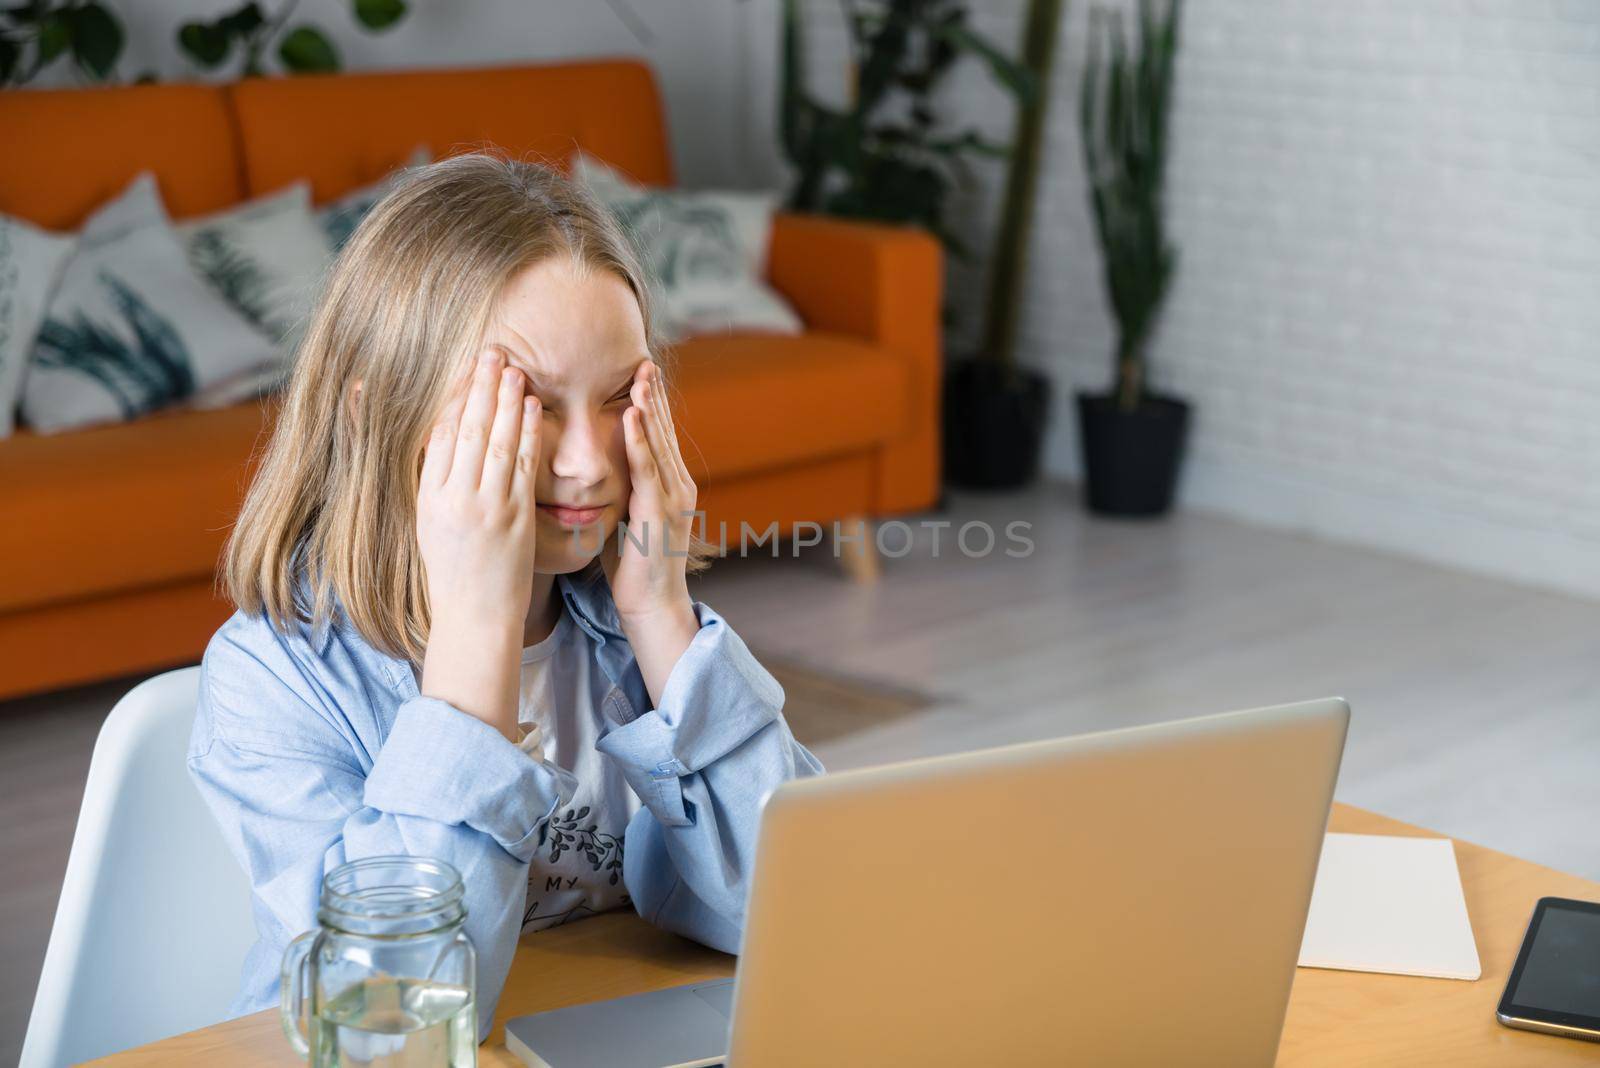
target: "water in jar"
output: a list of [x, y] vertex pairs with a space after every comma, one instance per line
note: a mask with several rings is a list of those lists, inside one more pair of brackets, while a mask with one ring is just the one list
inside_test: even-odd
[[464, 986], [381, 975], [355, 984], [321, 1005], [313, 1023], [311, 1063], [318, 1068], [467, 1068], [476, 1064], [476, 1024], [474, 1003]]

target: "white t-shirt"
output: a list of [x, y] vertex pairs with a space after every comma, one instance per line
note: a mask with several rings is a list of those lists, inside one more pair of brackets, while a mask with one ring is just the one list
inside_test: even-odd
[[534, 758], [552, 762], [572, 772], [578, 785], [571, 803], [557, 810], [549, 824], [545, 843], [532, 859], [522, 933], [545, 929], [573, 919], [631, 904], [621, 875], [626, 823], [643, 805], [617, 769], [594, 746], [606, 717], [598, 705], [606, 687], [593, 685], [593, 679], [605, 680], [588, 636], [577, 626], [564, 605], [556, 627], [547, 638], [523, 649], [518, 719], [527, 733], [519, 744]]

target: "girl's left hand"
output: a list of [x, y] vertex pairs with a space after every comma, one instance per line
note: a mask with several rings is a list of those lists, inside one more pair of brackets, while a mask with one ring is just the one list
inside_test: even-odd
[[675, 612], [692, 603], [687, 589], [687, 553], [698, 492], [684, 464], [657, 365], [647, 359], [636, 370], [631, 392], [633, 403], [623, 414], [624, 435], [632, 483], [625, 530], [609, 537], [603, 561], [620, 618], [642, 620], [663, 612]]

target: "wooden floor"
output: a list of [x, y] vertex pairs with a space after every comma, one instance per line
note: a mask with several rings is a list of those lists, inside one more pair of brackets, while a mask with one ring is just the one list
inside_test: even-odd
[[[909, 518], [917, 537], [910, 554], [884, 560], [879, 584], [859, 587], [845, 580], [827, 545], [720, 562], [693, 583], [694, 596], [716, 607], [751, 645], [799, 661], [929, 694], [933, 704], [883, 727], [819, 743], [815, 752], [831, 769], [1328, 695], [1346, 696], [1354, 713], [1337, 796], [1341, 800], [1599, 880], [1600, 838], [1591, 829], [1600, 806], [1600, 603], [1537, 591], [1402, 559], [1188, 513], [1154, 525], [1085, 519], [1071, 487], [1047, 483], [1020, 495], [951, 494], [943, 510]], [[0, 706], [0, 858], [0, 947], [9, 965], [0, 975], [0, 1062], [12, 1062], [21, 1042], [98, 721], [134, 679]], [[989, 522], [1000, 535], [996, 552], [972, 558], [956, 547], [955, 530], [972, 522]], [[1034, 551], [1022, 557], [1005, 556], [1005, 525], [1027, 521]], [[933, 532], [919, 521], [946, 522], [934, 551]]]

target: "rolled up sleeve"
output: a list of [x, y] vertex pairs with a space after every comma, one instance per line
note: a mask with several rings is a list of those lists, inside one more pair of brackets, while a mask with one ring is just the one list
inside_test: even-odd
[[540, 845], [540, 836], [556, 808], [573, 798], [577, 784], [570, 771], [537, 759], [481, 720], [440, 699], [419, 695], [404, 702], [397, 712], [395, 724], [364, 782], [363, 803], [390, 814], [425, 818], [445, 824], [463, 825], [484, 833], [519, 860], [529, 862]]
[[822, 763], [795, 739], [782, 714], [785, 692], [721, 615], [700, 601], [694, 604], [701, 627], [669, 675], [659, 706], [619, 726], [608, 726], [595, 747], [612, 758], [643, 803], [627, 827], [623, 877], [640, 916], [651, 922], [727, 952], [738, 952], [761, 807], [769, 793], [787, 779], [824, 773]]

